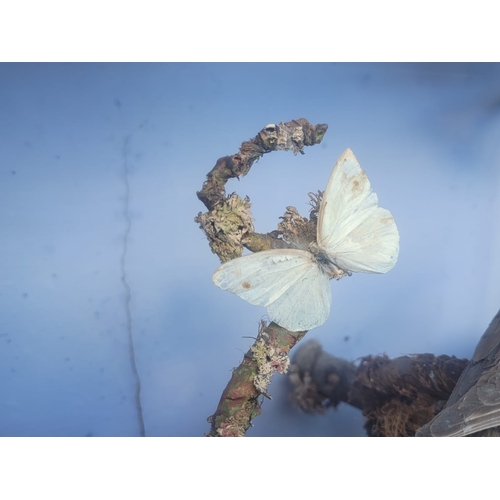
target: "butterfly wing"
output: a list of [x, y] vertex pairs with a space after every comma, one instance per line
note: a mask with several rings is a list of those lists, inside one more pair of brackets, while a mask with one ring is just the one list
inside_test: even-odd
[[248, 302], [254, 305], [266, 307], [280, 297], [283, 293], [306, 273], [309, 267], [313, 265], [312, 256], [309, 252], [298, 250], [286, 250], [271, 250], [258, 252], [232, 260], [220, 266], [213, 275], [213, 282], [222, 289], [236, 294]]
[[328, 254], [341, 269], [348, 271], [370, 273], [387, 273], [396, 263], [399, 250], [399, 234], [391, 212], [378, 206], [378, 197], [372, 190], [370, 182], [351, 150], [347, 149], [341, 156], [335, 165], [324, 193], [319, 215], [317, 237], [319, 246]]
[[328, 276], [322, 272], [318, 265], [315, 264], [307, 269], [306, 273], [283, 293], [278, 299], [268, 306], [268, 313], [270, 318], [279, 325], [291, 331], [306, 331], [323, 325], [329, 317], [331, 302], [331, 288]]
[[310, 252], [300, 250], [287, 249], [263, 251], [229, 261], [218, 268], [213, 275], [213, 282], [222, 289], [236, 294], [251, 304], [268, 308], [268, 313], [272, 321], [292, 331], [301, 331], [311, 329], [324, 323], [328, 317], [331, 301], [331, 291], [328, 277], [322, 273]]

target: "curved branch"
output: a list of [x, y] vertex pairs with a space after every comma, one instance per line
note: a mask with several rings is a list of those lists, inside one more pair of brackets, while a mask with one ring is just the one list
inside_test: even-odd
[[280, 150], [292, 150], [294, 154], [303, 153], [304, 146], [312, 146], [321, 142], [328, 128], [327, 124], [312, 125], [304, 118], [289, 122], [267, 125], [251, 140], [243, 142], [238, 153], [220, 158], [213, 169], [207, 174], [207, 178], [197, 195], [209, 211], [205, 213], [199, 213], [195, 220], [206, 235], [213, 253], [217, 254], [223, 263], [242, 255], [243, 247], [253, 251], [258, 251], [276, 248], [284, 248], [288, 246], [276, 231], [264, 235], [255, 233], [250, 210], [251, 206], [249, 198], [242, 199], [236, 193], [226, 196], [225, 185], [229, 179], [247, 175], [255, 161], [267, 153]]
[[[293, 234], [297, 227], [309, 234], [315, 225], [314, 214], [317, 209], [314, 205], [310, 221], [301, 217], [289, 208], [278, 230], [267, 234], [256, 233], [253, 226], [248, 196], [244, 200], [234, 193], [226, 197], [225, 184], [230, 179], [248, 174], [254, 162], [266, 153], [279, 150], [291, 150], [295, 154], [304, 154], [303, 147], [320, 144], [328, 128], [326, 124], [312, 125], [304, 118], [289, 122], [267, 125], [253, 139], [243, 142], [237, 154], [220, 158], [213, 169], [208, 173], [207, 178], [197, 196], [209, 210], [205, 213], [199, 213], [195, 220], [206, 235], [212, 250], [224, 262], [242, 255], [243, 247], [255, 252], [275, 248], [285, 248], [289, 245], [282, 235]], [[240, 366], [234, 370], [231, 379], [223, 392], [216, 412], [208, 419], [211, 424], [211, 429], [207, 436], [243, 436], [252, 424], [252, 419], [259, 415], [261, 411], [259, 396], [270, 397], [266, 391], [274, 371], [286, 373], [289, 363], [288, 352], [307, 332], [291, 332], [272, 322], [269, 326], [262, 325], [256, 341], [246, 354]], [[312, 199], [320, 200], [320, 196]]]
[[207, 174], [207, 178], [197, 196], [204, 203], [208, 210], [212, 210], [216, 204], [224, 200], [225, 196], [225, 184], [229, 179], [247, 175], [255, 161], [267, 153], [280, 150], [292, 150], [295, 155], [299, 153], [304, 154], [303, 147], [320, 144], [328, 128], [328, 124], [320, 124], [313, 126], [303, 118], [284, 123], [282, 121], [279, 125], [271, 124], [264, 127], [254, 138], [242, 143], [238, 153], [231, 156], [226, 156], [218, 159], [214, 168]]

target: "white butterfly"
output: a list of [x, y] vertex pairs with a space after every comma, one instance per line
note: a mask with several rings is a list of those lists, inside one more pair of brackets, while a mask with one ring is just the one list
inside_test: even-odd
[[399, 235], [393, 217], [389, 211], [377, 205], [378, 197], [372, 190], [368, 179], [351, 150], [347, 149], [340, 157], [334, 167], [322, 199], [317, 226], [317, 244], [310, 244], [309, 251], [294, 249], [277, 249], [260, 252], [234, 259], [220, 266], [213, 275], [213, 281], [218, 287], [236, 294], [251, 304], [266, 307], [271, 320], [290, 331], [305, 331], [322, 325], [328, 320], [331, 302], [331, 291], [329, 280], [333, 278], [339, 279], [351, 272], [376, 273], [386, 273], [396, 265], [399, 249]]

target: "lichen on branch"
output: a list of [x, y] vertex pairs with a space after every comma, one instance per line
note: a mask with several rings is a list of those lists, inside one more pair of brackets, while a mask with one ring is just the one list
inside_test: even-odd
[[270, 398], [267, 390], [271, 377], [275, 370], [281, 373], [286, 373], [289, 363], [288, 355], [291, 348], [302, 339], [306, 332], [291, 332], [272, 322], [260, 332], [255, 343], [250, 348], [245, 355], [241, 364], [233, 370], [232, 377], [223, 392], [216, 411], [213, 415], [208, 418], [211, 428], [207, 436], [212, 437], [242, 437], [252, 425], [252, 420], [261, 413], [261, 404], [258, 398], [262, 395]]

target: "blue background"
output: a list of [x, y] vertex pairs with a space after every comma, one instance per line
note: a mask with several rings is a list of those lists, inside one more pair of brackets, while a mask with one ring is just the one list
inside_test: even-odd
[[[305, 157], [282, 151], [264, 156], [244, 179], [230, 181], [226, 189], [251, 198], [257, 232], [274, 230], [287, 204], [308, 215], [308, 192], [324, 189], [335, 161], [348, 146], [355, 152], [383, 206], [393, 213], [401, 236], [400, 256], [396, 267], [386, 275], [357, 275], [332, 283], [333, 303], [329, 321], [305, 337], [318, 339], [329, 353], [353, 360], [368, 354], [398, 355], [427, 352], [468, 357], [500, 305], [500, 64], [168, 64], [0, 64], [0, 436], [131, 436], [139, 434], [134, 379], [130, 361], [126, 306], [121, 264], [126, 233], [126, 180], [129, 186], [128, 212], [131, 223], [125, 260], [126, 278], [131, 290], [130, 310], [145, 427], [147, 436], [200, 436], [210, 428], [205, 419], [214, 412], [223, 389], [251, 342], [265, 311], [213, 286], [210, 276], [220, 263], [193, 219], [204, 207], [195, 195], [218, 158], [236, 153], [241, 142], [256, 135], [265, 125], [304, 117], [313, 124], [327, 123], [330, 127], [321, 145], [305, 149]], [[304, 415], [288, 402], [286, 378], [275, 374], [261, 417], [256, 418], [248, 436], [317, 435], [363, 435], [361, 413], [345, 406], [321, 416]]]

